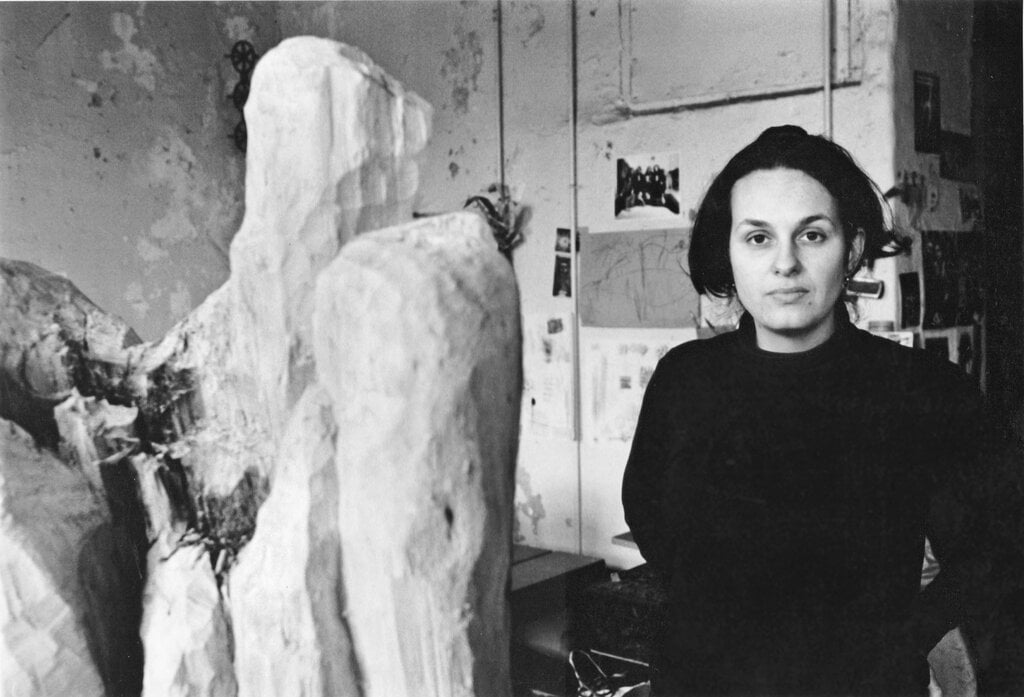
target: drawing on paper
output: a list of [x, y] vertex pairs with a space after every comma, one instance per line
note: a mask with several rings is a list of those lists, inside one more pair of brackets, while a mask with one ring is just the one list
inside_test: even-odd
[[580, 242], [580, 323], [585, 326], [667, 328], [691, 327], [695, 325], [699, 307], [698, 296], [689, 277], [687, 262], [689, 231], [680, 229], [586, 234]]

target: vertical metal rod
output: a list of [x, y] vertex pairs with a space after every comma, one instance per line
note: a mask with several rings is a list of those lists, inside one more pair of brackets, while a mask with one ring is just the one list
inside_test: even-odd
[[580, 331], [579, 270], [580, 256], [578, 252], [578, 151], [577, 147], [578, 129], [578, 68], [577, 0], [570, 0], [570, 77], [571, 81], [570, 98], [570, 123], [571, 127], [570, 150], [571, 170], [570, 174], [571, 254], [572, 261], [570, 270], [573, 311], [573, 427], [576, 457], [577, 495], [577, 545], [579, 554], [583, 554], [583, 505], [581, 401], [581, 370]]
[[499, 152], [499, 177], [500, 189], [499, 196], [505, 196], [506, 178], [505, 169], [506, 165], [505, 158], [505, 132], [504, 105], [505, 97], [504, 93], [503, 44], [503, 27], [502, 0], [497, 0], [496, 4], [497, 48], [497, 79], [498, 101], [498, 130]]
[[822, 67], [824, 135], [831, 140], [833, 136], [832, 103], [832, 18], [832, 0], [823, 0], [823, 15], [822, 34], [823, 56]]

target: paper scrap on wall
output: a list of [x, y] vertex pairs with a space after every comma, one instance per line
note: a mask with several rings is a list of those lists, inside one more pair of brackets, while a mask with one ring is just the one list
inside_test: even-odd
[[660, 358], [676, 345], [696, 338], [695, 328], [679, 329], [641, 330], [625, 333], [620, 330], [587, 330], [585, 339], [581, 341], [584, 382], [583, 387], [584, 421], [583, 426], [584, 438], [593, 441], [628, 441], [632, 439], [646, 387]]
[[573, 438], [573, 323], [571, 313], [556, 314], [539, 314], [527, 315], [523, 322], [524, 341], [523, 348], [524, 383], [521, 422], [523, 433], [552, 437]]

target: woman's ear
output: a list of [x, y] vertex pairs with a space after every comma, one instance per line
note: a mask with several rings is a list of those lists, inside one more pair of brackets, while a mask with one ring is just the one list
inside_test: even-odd
[[858, 269], [862, 260], [865, 246], [865, 234], [863, 229], [858, 229], [852, 240], [850, 242], [848, 250], [847, 267], [848, 276], [852, 276]]

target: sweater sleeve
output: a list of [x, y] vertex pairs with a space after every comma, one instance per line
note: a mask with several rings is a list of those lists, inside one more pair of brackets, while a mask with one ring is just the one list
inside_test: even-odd
[[1022, 516], [1023, 511], [1021, 469], [1024, 464], [1019, 449], [1012, 439], [986, 421], [981, 395], [958, 379], [958, 389], [946, 398], [947, 408], [940, 423], [947, 436], [940, 439], [942, 449], [937, 452], [926, 532], [940, 566], [939, 573], [917, 598], [910, 617], [909, 637], [916, 653], [926, 654], [953, 627], [982, 623], [995, 611], [1002, 597], [1015, 588], [1020, 588]]
[[626, 521], [642, 555], [654, 571], [663, 575], [669, 574], [674, 556], [670, 518], [669, 481], [671, 464], [667, 455], [674, 434], [669, 431], [669, 415], [672, 410], [672, 394], [679, 394], [673, 388], [664, 358], [658, 365], [646, 389], [623, 478], [622, 500]]

